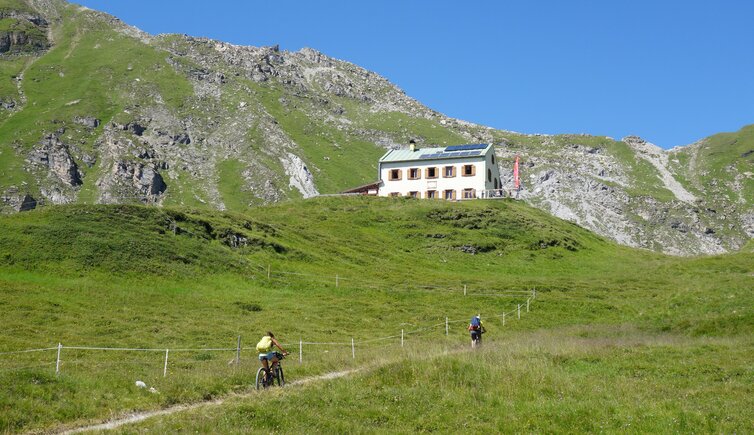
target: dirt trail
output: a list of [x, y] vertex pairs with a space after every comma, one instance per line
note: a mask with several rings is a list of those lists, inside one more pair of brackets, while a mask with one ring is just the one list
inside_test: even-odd
[[[53, 432], [65, 435], [82, 433], [92, 431], [112, 430], [122, 426], [139, 422], [154, 417], [174, 414], [180, 412], [221, 405], [230, 400], [248, 398], [261, 393], [255, 390], [245, 393], [231, 394], [217, 400], [172, 406], [165, 409], [135, 413], [98, 424], [83, 426], [73, 429], [62, 429]], [[300, 379], [286, 384], [287, 387], [302, 386], [321, 381], [325, 381], [345, 377], [357, 373], [369, 371], [396, 361], [381, 361], [383, 362], [369, 364], [353, 369], [332, 372]], [[461, 346], [456, 348], [444, 350], [424, 357], [435, 358], [472, 351], [468, 346]]]
[[[217, 400], [188, 404], [178, 405], [160, 410], [140, 412], [99, 424], [85, 426], [74, 429], [55, 432], [62, 434], [76, 434], [91, 431], [111, 430], [124, 425], [136, 423], [150, 418], [160, 416], [212, 406], [218, 406], [232, 399], [247, 398], [260, 393], [255, 390], [251, 392], [239, 394], [233, 394]], [[363, 367], [349, 370], [333, 372], [301, 379], [285, 384], [289, 386], [305, 385], [315, 382], [341, 378], [367, 369], [374, 366], [365, 366]]]

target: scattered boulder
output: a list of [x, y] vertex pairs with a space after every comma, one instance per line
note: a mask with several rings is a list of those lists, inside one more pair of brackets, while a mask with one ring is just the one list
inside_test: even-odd
[[472, 255], [476, 255], [479, 251], [477, 247], [472, 245], [464, 245], [457, 248], [462, 252], [467, 253]]
[[13, 110], [17, 105], [16, 101], [12, 99], [8, 99], [0, 98], [0, 108], [1, 108], [5, 110]]
[[94, 117], [89, 116], [83, 117], [76, 116], [74, 119], [74, 123], [85, 126], [86, 127], [92, 129], [99, 127], [101, 121]]
[[145, 127], [140, 124], [136, 122], [132, 122], [128, 124], [127, 123], [126, 130], [127, 130], [137, 136], [142, 136], [146, 130], [146, 127]]
[[30, 211], [36, 208], [38, 204], [37, 200], [29, 194], [20, 194], [17, 187], [11, 187], [0, 196], [0, 210], [7, 207], [16, 212]]
[[21, 203], [18, 208], [18, 211], [22, 212], [25, 211], [29, 211], [35, 209], [37, 206], [37, 201], [31, 196], [27, 194], [26, 194], [21, 201]]
[[170, 136], [171, 140], [175, 143], [186, 145], [190, 144], [191, 142], [190, 136], [187, 133], [183, 132], [175, 135]]

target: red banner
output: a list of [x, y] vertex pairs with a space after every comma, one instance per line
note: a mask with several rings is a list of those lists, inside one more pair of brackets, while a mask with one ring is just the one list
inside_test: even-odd
[[513, 174], [514, 180], [514, 188], [517, 190], [521, 189], [520, 188], [519, 167], [519, 156], [516, 156], [514, 166], [514, 176]]

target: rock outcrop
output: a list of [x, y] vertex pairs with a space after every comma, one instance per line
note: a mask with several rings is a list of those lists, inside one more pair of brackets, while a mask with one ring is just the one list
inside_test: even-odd
[[3, 24], [0, 28], [0, 54], [13, 53], [33, 53], [45, 50], [49, 47], [49, 41], [47, 37], [49, 24], [45, 18], [37, 14], [24, 11], [17, 11], [6, 9], [0, 11], [0, 18]]
[[58, 134], [48, 134], [43, 138], [38, 147], [33, 150], [29, 156], [30, 163], [47, 168], [51, 174], [55, 176], [64, 184], [71, 187], [79, 187], [82, 183], [81, 175], [77, 164], [71, 155], [68, 146], [61, 141]]

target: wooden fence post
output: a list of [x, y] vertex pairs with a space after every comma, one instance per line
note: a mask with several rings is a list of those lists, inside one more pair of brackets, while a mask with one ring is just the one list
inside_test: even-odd
[[445, 332], [447, 337], [449, 334], [449, 327], [448, 322], [449, 324], [448, 318], [446, 315], [445, 324]]
[[56, 376], [59, 375], [60, 369], [61, 355], [62, 345], [63, 344], [59, 343], [58, 347], [56, 365]]
[[351, 341], [352, 347], [352, 358], [355, 359], [355, 343], [353, 337]]
[[240, 362], [241, 342], [241, 335], [239, 335], [237, 340], [237, 344], [236, 363], [235, 361], [236, 366], [237, 368]]
[[302, 364], [303, 352], [303, 341], [304, 340], [300, 339], [299, 348], [299, 363]]
[[519, 320], [520, 320], [521, 306], [521, 304], [518, 304], [517, 307], [517, 315]]
[[404, 347], [404, 331], [402, 328], [401, 333], [401, 347]]
[[167, 373], [168, 363], [169, 349], [166, 349], [165, 358], [164, 364], [163, 377], [166, 377]]

